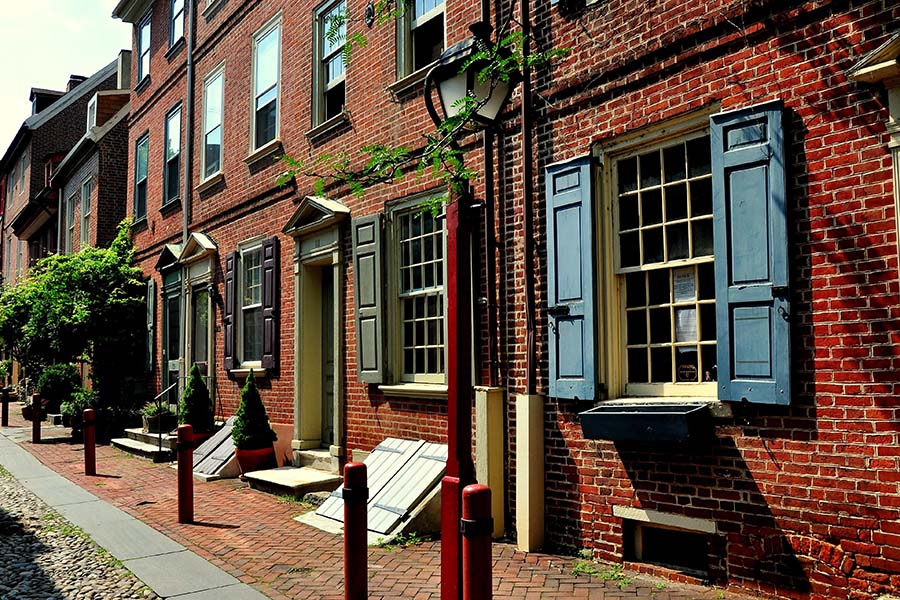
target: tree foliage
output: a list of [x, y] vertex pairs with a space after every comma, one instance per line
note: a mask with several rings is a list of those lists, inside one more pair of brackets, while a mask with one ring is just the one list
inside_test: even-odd
[[26, 279], [0, 292], [0, 343], [21, 365], [29, 377], [35, 377], [50, 364], [74, 362], [83, 358], [91, 363], [93, 384], [99, 398], [98, 403], [112, 412], [131, 411], [135, 402], [133, 387], [135, 376], [140, 372], [144, 318], [144, 287], [139, 269], [134, 266], [132, 244], [130, 238], [130, 221], [126, 220], [119, 227], [117, 235], [109, 248], [86, 247], [77, 253], [68, 255], [54, 255], [40, 260], [30, 270]]

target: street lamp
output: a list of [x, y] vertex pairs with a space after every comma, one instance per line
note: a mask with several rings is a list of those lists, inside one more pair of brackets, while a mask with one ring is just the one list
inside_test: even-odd
[[[447, 423], [448, 456], [445, 474], [441, 483], [441, 512], [441, 600], [458, 600], [462, 593], [462, 578], [460, 525], [462, 489], [476, 481], [472, 455], [472, 293], [471, 268], [472, 225], [478, 216], [470, 214], [476, 209], [467, 199], [468, 185], [455, 187], [461, 197], [454, 198], [446, 207], [447, 257], [447, 380], [448, 384]], [[480, 79], [479, 74], [487, 64], [483, 60], [469, 60], [480, 50], [493, 51], [490, 39], [491, 27], [484, 22], [471, 25], [472, 36], [446, 49], [426, 77], [425, 94], [426, 109], [437, 127], [442, 123], [432, 100], [432, 92], [436, 86], [445, 118], [457, 117], [466, 105], [465, 97], [474, 99], [474, 113], [462, 126], [466, 131], [476, 131], [487, 128], [495, 123], [510, 95], [517, 78], [511, 77], [505, 81], [495, 77]], [[493, 168], [488, 154], [491, 143], [486, 141], [485, 169]]]

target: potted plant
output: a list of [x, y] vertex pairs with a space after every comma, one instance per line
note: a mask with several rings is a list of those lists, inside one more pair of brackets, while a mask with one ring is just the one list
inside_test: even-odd
[[46, 366], [39, 375], [37, 387], [42, 397], [46, 402], [42, 404], [48, 413], [56, 413], [60, 411], [62, 403], [69, 400], [74, 392], [81, 387], [81, 378], [76, 365], [67, 363]]
[[71, 396], [69, 400], [62, 402], [61, 407], [61, 411], [64, 420], [64, 424], [72, 428], [72, 436], [73, 440], [77, 441], [81, 439], [83, 430], [83, 414], [85, 409], [90, 408], [96, 408], [97, 404], [97, 396], [96, 392], [82, 388], [78, 388]]
[[277, 435], [270, 425], [267, 414], [254, 379], [252, 369], [241, 392], [240, 405], [236, 414], [232, 432], [232, 437], [236, 450], [236, 454], [242, 473], [269, 468], [273, 468], [277, 465], [273, 443], [277, 439]]
[[214, 427], [214, 416], [208, 388], [203, 379], [202, 374], [196, 362], [190, 370], [190, 375], [180, 400], [178, 424], [191, 424], [195, 442], [202, 441], [210, 436]]
[[167, 433], [176, 427], [176, 416], [167, 402], [160, 403], [150, 402], [144, 406], [141, 410], [143, 425], [143, 431], [147, 433]]

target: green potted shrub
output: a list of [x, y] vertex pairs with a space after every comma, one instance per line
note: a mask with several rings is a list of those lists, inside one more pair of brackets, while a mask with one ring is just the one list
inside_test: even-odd
[[236, 456], [243, 473], [270, 468], [277, 466], [273, 443], [277, 439], [277, 435], [270, 425], [268, 417], [257, 388], [252, 369], [241, 392], [241, 399], [232, 430], [232, 437], [236, 450]]
[[203, 379], [202, 374], [196, 362], [190, 370], [190, 375], [180, 400], [178, 421], [180, 425], [185, 424], [191, 424], [195, 440], [207, 438], [212, 433], [214, 426], [214, 415], [208, 388]]
[[61, 363], [45, 367], [38, 378], [37, 388], [45, 402], [43, 404], [45, 412], [54, 413], [60, 412], [62, 403], [69, 400], [74, 392], [81, 387], [81, 378], [77, 366], [69, 363]]
[[97, 404], [97, 394], [93, 391], [82, 388], [78, 388], [71, 396], [69, 400], [63, 401], [60, 409], [64, 419], [72, 429], [72, 436], [73, 440], [80, 440], [83, 432], [83, 411], [89, 408], [96, 408]]
[[154, 402], [149, 402], [141, 409], [141, 413], [143, 422], [143, 431], [147, 433], [167, 433], [174, 429], [176, 425], [176, 416], [167, 402], [158, 403]]

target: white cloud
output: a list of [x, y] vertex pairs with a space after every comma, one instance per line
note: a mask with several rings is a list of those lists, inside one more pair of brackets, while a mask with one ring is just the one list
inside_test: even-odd
[[0, 87], [0, 156], [5, 151], [22, 122], [30, 115], [29, 92], [32, 87], [64, 90], [70, 74], [89, 76], [116, 58], [120, 49], [131, 48], [131, 26], [110, 17], [117, 0], [0, 0], [0, 56], [4, 57], [4, 85]]

